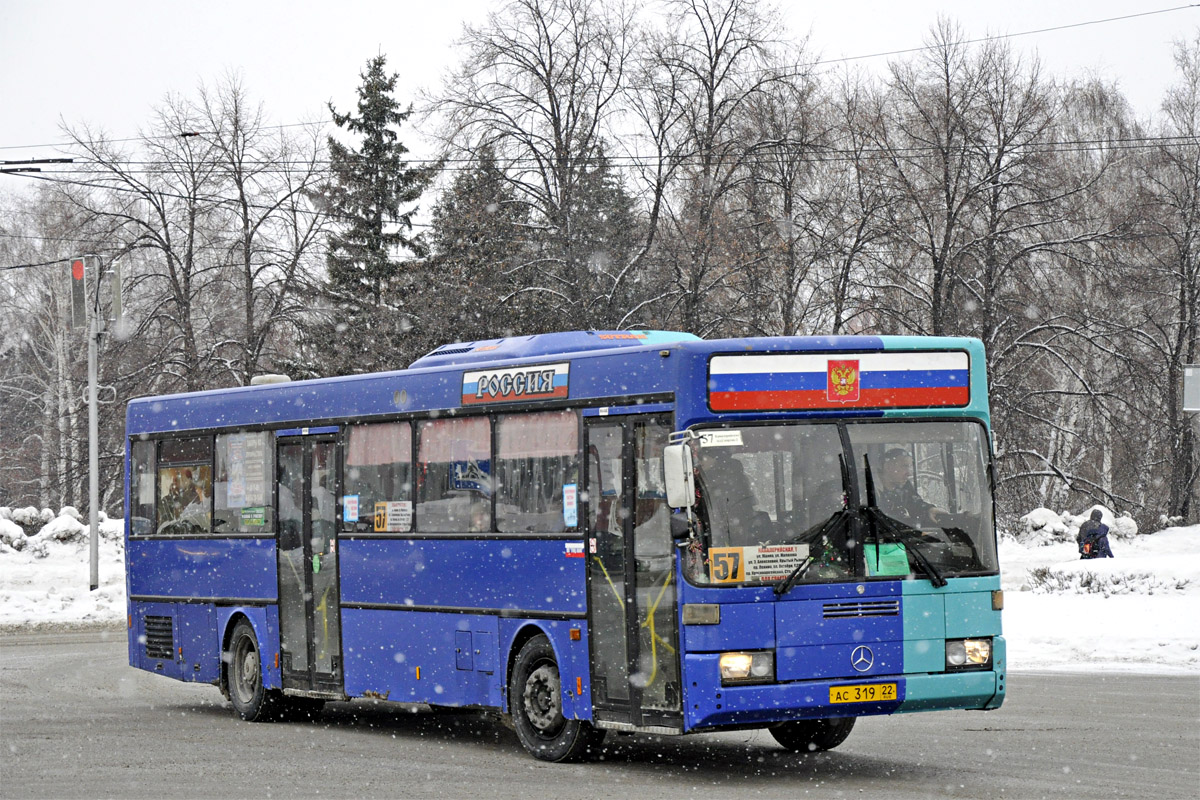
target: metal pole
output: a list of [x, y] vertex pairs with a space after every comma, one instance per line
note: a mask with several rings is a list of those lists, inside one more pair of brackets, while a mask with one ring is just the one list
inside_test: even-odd
[[[98, 476], [98, 394], [97, 379], [98, 343], [100, 335], [98, 302], [89, 303], [88, 346], [88, 404], [89, 426], [89, 513], [90, 539], [90, 591], [96, 591], [99, 585], [98, 568], [98, 531], [99, 521], [98, 505], [99, 501]], [[96, 275], [95, 284], [96, 294], [99, 295], [99, 257], [93, 257]]]

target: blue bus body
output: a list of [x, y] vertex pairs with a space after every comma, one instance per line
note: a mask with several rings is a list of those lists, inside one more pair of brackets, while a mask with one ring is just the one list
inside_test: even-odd
[[[609, 729], [675, 733], [924, 710], [997, 708], [1004, 699], [1006, 665], [991, 505], [989, 412], [982, 345], [974, 339], [912, 337], [793, 337], [706, 341], [671, 332], [585, 332], [446, 346], [402, 371], [137, 399], [127, 406], [126, 538], [130, 665], [180, 680], [211, 683], [229, 692], [231, 636], [248, 624], [257, 645], [262, 692], [329, 701], [365, 697], [401, 702], [513, 710], [513, 670], [524, 645], [543, 635], [554, 651], [562, 717]], [[949, 494], [970, 495], [981, 533], [927, 546], [901, 537], [888, 544], [870, 516], [848, 516], [842, 579], [805, 577], [780, 595], [778, 577], [717, 582], [713, 541], [659, 539], [647, 550], [633, 530], [665, 504], [658, 477], [644, 476], [664, 431], [723, 431], [740, 445], [761, 426], [843, 442], [858, 466], [842, 476], [839, 510], [869, 504], [862, 454], [884, 452], [884, 423], [940, 423], [941, 438], [909, 447], [918, 468], [938, 451], [950, 454], [948, 474], [968, 474], [956, 424], [981, 428], [983, 489], [962, 478]], [[763, 386], [805, 391], [802, 378], [773, 373], [772, 360], [725, 382], [712, 359], [736, 355], [828, 357], [831, 377], [837, 364], [926, 352], [959, 353], [968, 375], [958, 401], [934, 407], [861, 407], [852, 401], [828, 407], [729, 408], [739, 394]], [[489, 475], [502, 467], [509, 415], [550, 410], [577, 418], [576, 456], [547, 456], [549, 444], [508, 459], [510, 475], [576, 475], [549, 479], [550, 512], [563, 519], [557, 530], [501, 530], [504, 498], [458, 478], [434, 486], [437, 464], [455, 458]], [[352, 425], [403, 422], [411, 498], [360, 510], [368, 491], [354, 488]], [[439, 455], [429, 420], [487, 417], [491, 449], [479, 456]], [[784, 486], [782, 476], [799, 475], [803, 447], [783, 453], [732, 453], [749, 465], [789, 465], [776, 475], [775, 503], [799, 508], [799, 490]], [[940, 548], [957, 552], [969, 569], [899, 567], [880, 575], [880, 557]], [[455, 513], [469, 501], [490, 520], [477, 529], [421, 530], [438, 502]], [[760, 680], [724, 678], [723, 653], [767, 654], [772, 674]], [[167, 508], [173, 480], [199, 483], [190, 505], [201, 510], [189, 529]], [[980, 664], [951, 664], [948, 643], [985, 641], [991, 650]], [[290, 518], [280, 488], [290, 463], [309, 500]], [[317, 530], [318, 488], [337, 500], [335, 527]], [[282, 554], [285, 519], [294, 519], [307, 537], [290, 560]], [[788, 526], [791, 512], [758, 509], [757, 516], [774, 531]], [[781, 544], [789, 568], [814, 546]], [[758, 558], [767, 549], [743, 542], [724, 548]], [[376, 456], [355, 457], [381, 474], [391, 467]], [[607, 552], [601, 527], [604, 518], [617, 540]], [[853, 396], [871, 392], [864, 366]]]

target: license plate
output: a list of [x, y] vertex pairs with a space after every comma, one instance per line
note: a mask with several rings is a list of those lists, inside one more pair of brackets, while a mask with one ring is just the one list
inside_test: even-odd
[[877, 684], [851, 685], [831, 687], [829, 691], [829, 700], [830, 704], [868, 702], [895, 701], [897, 697], [897, 683], [879, 683]]

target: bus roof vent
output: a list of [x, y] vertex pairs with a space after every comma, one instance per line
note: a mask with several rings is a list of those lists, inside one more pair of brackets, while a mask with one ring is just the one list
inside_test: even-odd
[[648, 346], [656, 346], [685, 341], [699, 341], [699, 337], [686, 332], [647, 330], [608, 331], [593, 331], [589, 330], [543, 334], [442, 345], [411, 364], [411, 368], [459, 365], [554, 356], [609, 349]]
[[251, 377], [250, 386], [255, 386], [286, 383], [292, 382], [290, 376], [279, 374], [261, 374]]

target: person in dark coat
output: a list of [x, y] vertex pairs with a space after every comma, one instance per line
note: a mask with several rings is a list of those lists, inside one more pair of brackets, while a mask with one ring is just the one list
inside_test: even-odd
[[923, 525], [941, 525], [949, 520], [948, 514], [920, 496], [913, 482], [912, 453], [899, 447], [887, 451], [884, 456], [876, 487], [877, 506], [886, 514], [915, 527]]
[[1091, 518], [1081, 525], [1077, 537], [1077, 541], [1081, 559], [1104, 558], [1114, 558], [1108, 540], [1109, 527], [1101, 522], [1102, 512], [1098, 509], [1094, 509], [1091, 513]]

